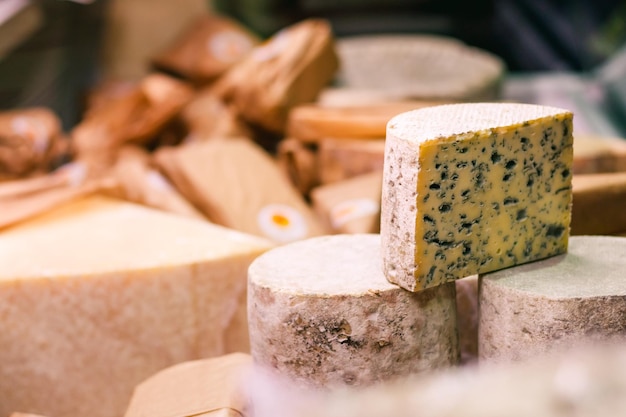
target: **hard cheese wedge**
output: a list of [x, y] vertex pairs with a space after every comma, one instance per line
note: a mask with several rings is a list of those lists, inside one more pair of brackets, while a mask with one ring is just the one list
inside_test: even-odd
[[385, 274], [390, 281], [413, 292], [467, 276], [499, 269], [552, 256], [566, 251], [570, 224], [572, 144], [572, 114], [565, 110], [540, 106], [508, 103], [475, 103], [431, 107], [401, 114], [390, 121], [387, 128], [381, 219], [381, 228]]
[[0, 413], [3, 417], [18, 409], [54, 416], [79, 417], [116, 417], [122, 415], [136, 384], [163, 368], [180, 362], [248, 349], [245, 303], [246, 273], [249, 262], [271, 246], [264, 240], [199, 221], [160, 212], [132, 204], [96, 197], [65, 206], [37, 219], [5, 231], [0, 236]]
[[207, 359], [191, 361], [175, 365], [159, 372], [144, 381], [135, 388], [132, 399], [124, 417], [175, 417], [239, 417], [245, 414], [246, 404], [244, 392], [244, 379], [251, 371], [252, 361], [250, 355], [241, 353], [233, 353], [228, 355]]

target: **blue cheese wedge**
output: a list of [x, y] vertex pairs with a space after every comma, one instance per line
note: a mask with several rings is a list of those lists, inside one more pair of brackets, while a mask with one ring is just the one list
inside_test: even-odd
[[471, 275], [492, 271], [560, 254], [566, 251], [571, 217], [573, 140], [572, 135], [572, 113], [562, 109], [534, 105], [507, 103], [474, 103], [437, 106], [400, 114], [388, 122], [381, 213], [381, 231], [385, 274], [388, 280], [414, 292]]

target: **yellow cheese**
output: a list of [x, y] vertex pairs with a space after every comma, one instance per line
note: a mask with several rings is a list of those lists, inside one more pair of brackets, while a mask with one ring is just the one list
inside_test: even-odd
[[54, 416], [75, 417], [120, 417], [127, 405], [135, 385], [162, 368], [185, 361], [248, 349], [245, 303], [246, 273], [249, 262], [271, 246], [264, 240], [200, 221], [181, 217], [114, 200], [94, 197], [71, 204], [20, 226], [5, 230], [0, 237], [0, 417], [17, 409]]
[[411, 291], [416, 291], [467, 276], [495, 270], [552, 256], [566, 251], [570, 224], [572, 144], [572, 114], [565, 110], [540, 106], [508, 103], [475, 103], [432, 107], [401, 114], [388, 123], [381, 214], [381, 230], [385, 273], [388, 279]]

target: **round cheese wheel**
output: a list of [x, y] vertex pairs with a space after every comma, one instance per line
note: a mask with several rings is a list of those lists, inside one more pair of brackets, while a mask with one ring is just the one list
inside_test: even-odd
[[591, 339], [604, 339], [626, 335], [626, 238], [601, 236], [579, 236], [570, 238], [568, 253], [540, 261], [500, 271], [482, 276], [480, 285], [479, 354], [481, 360], [505, 361], [526, 359], [541, 353], [568, 347], [573, 344]]
[[364, 385], [401, 376], [457, 364], [458, 346], [455, 312], [455, 283], [440, 286], [418, 293], [408, 292], [388, 282], [382, 272], [379, 235], [355, 234], [318, 237], [276, 248], [256, 259], [249, 268], [248, 308], [251, 350], [256, 364], [274, 369], [280, 374], [308, 386], [326, 387], [346, 385]]

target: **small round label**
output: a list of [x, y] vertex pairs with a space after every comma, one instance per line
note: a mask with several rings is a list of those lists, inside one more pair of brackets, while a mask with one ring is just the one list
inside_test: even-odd
[[307, 235], [308, 229], [307, 225], [301, 213], [288, 205], [278, 204], [273, 204], [264, 207], [259, 212], [257, 216], [257, 222], [263, 234], [274, 241], [281, 243], [286, 243], [304, 238]]
[[251, 51], [254, 45], [250, 39], [241, 33], [229, 30], [218, 33], [210, 37], [207, 43], [207, 45], [209, 52], [215, 59], [224, 63], [233, 63], [239, 60], [249, 52]]
[[375, 215], [380, 211], [380, 204], [372, 199], [361, 198], [359, 199], [353, 199], [342, 202], [333, 207], [330, 212], [330, 217], [331, 225], [336, 229], [344, 225], [350, 221], [368, 216]]

